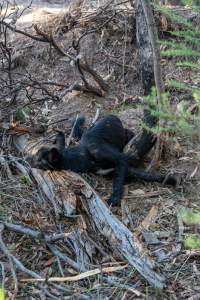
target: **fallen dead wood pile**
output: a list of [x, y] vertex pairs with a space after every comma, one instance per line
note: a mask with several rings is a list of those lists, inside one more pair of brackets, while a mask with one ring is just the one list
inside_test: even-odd
[[[117, 25], [115, 16], [118, 15], [118, 20], [126, 14], [126, 17], [130, 19], [133, 24], [135, 17], [133, 7], [129, 1], [119, 2], [116, 1], [115, 6], [111, 1], [97, 8], [86, 7], [86, 5], [83, 5], [83, 1], [78, 1], [68, 6], [61, 12], [53, 13], [43, 10], [35, 15], [34, 23], [38, 26], [39, 29], [49, 35], [59, 36], [67, 32], [73, 31], [76, 35], [84, 33], [81, 39], [86, 35], [94, 32], [98, 32], [106, 26], [112, 31], [115, 27]], [[175, 30], [180, 26], [185, 26], [181, 18], [181, 17], [188, 21], [191, 21], [197, 27], [200, 23], [200, 16], [198, 12], [194, 12], [190, 7], [174, 6], [162, 7], [155, 7], [155, 11], [163, 11], [167, 15], [165, 16], [156, 12], [155, 15], [156, 24], [164, 31]], [[175, 14], [180, 17], [179, 22], [170, 20], [170, 12], [176, 13]]]
[[[93, 261], [95, 255], [99, 252], [104, 259], [110, 257], [113, 262], [112, 255], [106, 252], [99, 241], [103, 239], [104, 243], [108, 240], [108, 245], [109, 253], [115, 252], [115, 255], [131, 265], [152, 285], [158, 288], [163, 288], [165, 278], [154, 270], [155, 265], [148, 255], [141, 252], [133, 233], [120, 221], [111, 212], [109, 208], [100, 198], [94, 190], [83, 178], [76, 174], [69, 172], [50, 172], [33, 169], [29, 178], [28, 167], [24, 167], [21, 163], [14, 159], [10, 158], [10, 162], [7, 163], [7, 173], [10, 165], [21, 165], [22, 173], [18, 167], [20, 175], [26, 176], [26, 180], [30, 182], [37, 181], [38, 190], [42, 191], [43, 199], [45, 207], [48, 208], [51, 220], [51, 233], [45, 229], [45, 223], [48, 221], [40, 223], [39, 227], [32, 226], [30, 227], [23, 224], [23, 218], [21, 224], [5, 222], [1, 223], [2, 234], [6, 230], [20, 234], [35, 240], [39, 240], [43, 244], [50, 250], [52, 256], [58, 257], [76, 271], [81, 272], [86, 272], [86, 275], [80, 275], [80, 279], [97, 274], [100, 272], [91, 268], [89, 261]], [[29, 278], [23, 281], [31, 281], [32, 277], [39, 281], [43, 281], [42, 276], [26, 269], [8, 250], [2, 239], [1, 244], [1, 249], [9, 258], [13, 264], [17, 264], [19, 270], [26, 274]], [[102, 273], [117, 271], [124, 269], [119, 262], [118, 266], [108, 269], [102, 268]], [[66, 230], [67, 226], [67, 220], [76, 220], [76, 230]], [[66, 239], [73, 245], [73, 255], [71, 256], [65, 249]], [[56, 279], [51, 279], [50, 282], [68, 280], [66, 276], [59, 280], [56, 275]], [[97, 237], [98, 242], [89, 236]], [[90, 269], [92, 272], [87, 273]]]
[[[112, 213], [110, 209], [83, 177], [71, 172], [51, 172], [32, 169], [20, 159], [10, 156], [1, 157], [1, 185], [2, 195], [6, 200], [7, 211], [11, 213], [1, 220], [0, 249], [8, 260], [14, 283], [14, 291], [10, 293], [17, 294], [19, 287], [24, 289], [28, 285], [35, 285], [45, 295], [69, 295], [82, 299], [90, 299], [84, 294], [77, 292], [75, 283], [89, 279], [95, 287], [96, 276], [100, 273], [103, 284], [126, 289], [134, 295], [141, 296], [142, 294], [136, 287], [140, 285], [143, 277], [153, 286], [162, 289], [165, 283], [164, 278], [156, 269], [157, 263], [149, 257], [148, 251], [140, 236], [150, 243], [154, 243], [156, 236], [148, 230], [150, 225], [155, 222], [158, 208], [153, 207], [147, 216], [138, 227], [131, 231]], [[162, 250], [160, 260], [171, 259], [180, 252], [181, 233], [181, 225], [178, 237], [178, 244], [172, 252], [170, 250], [164, 257]], [[35, 141], [31, 140], [27, 144], [27, 138], [20, 136], [17, 144], [18, 137], [15, 138], [15, 144], [30, 149], [34, 152]], [[119, 277], [128, 278], [132, 268], [141, 274], [132, 271], [132, 284], [120, 283]], [[65, 283], [71, 284], [66, 289]], [[35, 148], [39, 147], [37, 142]], [[16, 188], [13, 194], [13, 187]]]

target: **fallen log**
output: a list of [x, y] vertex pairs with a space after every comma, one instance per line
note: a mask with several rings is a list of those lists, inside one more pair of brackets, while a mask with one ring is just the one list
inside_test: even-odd
[[78, 178], [83, 182], [85, 186], [83, 190], [85, 197], [84, 202], [87, 208], [86, 211], [90, 217], [90, 221], [94, 224], [100, 233], [108, 240], [111, 247], [119, 252], [130, 264], [134, 266], [139, 273], [153, 286], [160, 289], [164, 288], [164, 276], [154, 271], [154, 262], [149, 258], [141, 253], [134, 240], [134, 236], [132, 232], [120, 221], [112, 214], [110, 210], [105, 203], [101, 200], [99, 196], [91, 187], [91, 186], [80, 177]]
[[[51, 186], [51, 191], [54, 195], [54, 199], [58, 196], [56, 191], [56, 187], [60, 182], [59, 178], [63, 178], [67, 176], [69, 182], [80, 186], [80, 183], [82, 183], [81, 189], [82, 193], [85, 197], [82, 199], [83, 205], [91, 223], [93, 224], [93, 227], [97, 233], [100, 234], [109, 241], [109, 245], [130, 263], [149, 283], [156, 288], [162, 289], [164, 286], [164, 276], [154, 271], [155, 264], [149, 257], [140, 252], [140, 250], [135, 243], [133, 233], [119, 220], [111, 212], [107, 205], [103, 202], [99, 196], [94, 190], [80, 175], [70, 172], [63, 171], [61, 172], [45, 172], [34, 169], [33, 175], [36, 179], [38, 171], [41, 177], [43, 175], [46, 179], [43, 183], [43, 190], [45, 190]], [[64, 191], [63, 195], [61, 196], [66, 198], [66, 202], [68, 200]], [[65, 190], [64, 187], [65, 183], [63, 180], [63, 190]], [[52, 194], [51, 194], [50, 198], [52, 198]]]

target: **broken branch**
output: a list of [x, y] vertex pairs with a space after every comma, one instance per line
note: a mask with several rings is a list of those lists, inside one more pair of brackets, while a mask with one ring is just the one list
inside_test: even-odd
[[53, 277], [47, 278], [49, 279], [44, 278], [22, 279], [19, 281], [24, 282], [73, 282], [77, 281], [100, 274], [105, 273], [111, 273], [122, 270], [127, 267], [127, 264], [123, 266], [107, 267], [100, 269], [99, 268], [85, 272], [82, 273], [74, 276], [64, 277]]

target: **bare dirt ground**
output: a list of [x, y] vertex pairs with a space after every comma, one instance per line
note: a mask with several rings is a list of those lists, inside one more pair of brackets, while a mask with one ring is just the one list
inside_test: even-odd
[[[113, 212], [133, 233], [153, 207], [157, 212], [144, 241], [148, 255], [155, 259], [160, 269], [167, 279], [167, 288], [161, 292], [157, 291], [149, 286], [133, 268], [129, 267], [127, 272], [115, 273], [115, 277], [120, 277], [121, 285], [111, 286], [105, 284], [100, 275], [90, 279], [83, 280], [71, 285], [73, 290], [92, 299], [197, 299], [200, 294], [199, 259], [199, 251], [191, 252], [182, 248], [177, 255], [173, 255], [177, 250], [179, 246], [177, 239], [180, 228], [178, 224], [177, 211], [180, 205], [199, 210], [200, 190], [199, 184], [200, 174], [199, 165], [200, 153], [200, 145], [195, 141], [190, 141], [176, 135], [165, 141], [165, 150], [163, 158], [158, 167], [159, 172], [175, 172], [184, 177], [183, 190], [178, 191], [170, 187], [164, 187], [155, 183], [129, 183], [125, 189], [122, 208], [112, 208]], [[134, 19], [125, 7], [122, 8], [104, 30], [90, 34], [82, 40], [81, 49], [93, 68], [97, 70], [110, 86], [109, 93], [104, 97], [100, 97], [87, 93], [73, 91], [69, 93], [60, 101], [41, 101], [30, 106], [24, 123], [46, 124], [64, 119], [66, 120], [48, 128], [47, 132], [42, 137], [51, 141], [53, 127], [57, 127], [65, 130], [69, 123], [77, 114], [86, 116], [89, 125], [99, 108], [101, 116], [111, 113], [119, 115], [125, 125], [137, 133], [139, 129], [142, 112], [141, 100], [137, 98], [141, 93], [141, 86], [134, 35]], [[70, 60], [62, 58], [56, 50], [45, 43], [34, 41], [27, 37], [16, 33], [10, 33], [11, 44], [16, 50], [17, 63], [13, 71], [13, 76], [21, 78], [24, 69], [39, 82], [45, 81], [69, 84], [75, 81], [81, 82], [78, 73]], [[36, 200], [37, 194], [32, 186], [28, 190], [22, 184], [16, 182], [15, 193], [13, 187], [7, 184], [7, 191], [2, 188], [1, 199], [1, 218], [5, 220], [22, 222], [27, 225], [38, 226], [41, 230], [50, 229], [48, 212], [42, 208], [39, 212], [37, 206], [33, 202], [29, 202], [29, 196]], [[6, 237], [9, 248], [19, 258], [34, 271], [43, 272], [44, 276], [54, 274], [54, 263], [48, 250], [39, 254], [40, 243], [35, 244], [28, 238], [11, 234]], [[37, 23], [47, 30], [54, 23], [52, 14], [62, 14], [66, 6], [67, 1], [52, 1], [34, 1], [30, 9], [18, 20], [17, 27], [33, 33], [32, 23]], [[96, 175], [89, 174], [85, 177], [100, 195], [102, 199], [106, 201], [111, 193], [112, 183], [109, 179]], [[20, 285], [20, 290], [16, 299], [52, 299], [47, 296], [39, 296], [38, 286], [30, 283]], [[175, 70], [173, 60], [168, 60], [163, 65], [165, 77], [171, 77], [188, 76], [182, 73], [177, 67]], [[72, 34], [68, 32], [59, 36], [58, 41], [66, 49], [71, 48]], [[174, 106], [185, 98], [190, 101], [187, 96], [174, 91], [172, 100]], [[52, 85], [48, 87], [51, 94], [59, 93], [63, 88]], [[63, 221], [69, 231], [73, 228], [75, 221]], [[55, 299], [80, 299], [78, 294], [74, 296], [62, 298], [58, 294]], [[74, 274], [74, 270], [65, 267], [66, 274]], [[148, 166], [151, 154], [146, 159], [144, 166]], [[17, 1], [19, 5], [27, 5], [27, 1]], [[85, 2], [83, 9], [87, 10], [89, 3]], [[39, 90], [35, 95], [35, 99], [41, 96]], [[19, 204], [26, 199], [23, 209]], [[108, 261], [108, 257], [103, 257], [101, 262]], [[51, 293], [55, 292], [56, 288], [52, 286]], [[7, 282], [11, 284], [11, 280], [8, 275]], [[78, 35], [80, 28], [73, 33]], [[11, 298], [11, 291], [7, 296]], [[106, 245], [104, 240], [102, 248]], [[113, 252], [113, 257], [118, 260]], [[3, 109], [2, 114], [7, 112]]]

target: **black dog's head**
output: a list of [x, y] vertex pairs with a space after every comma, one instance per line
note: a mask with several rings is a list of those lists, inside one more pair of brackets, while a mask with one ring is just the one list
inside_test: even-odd
[[31, 167], [46, 170], [58, 170], [62, 159], [62, 155], [60, 150], [58, 147], [54, 146], [52, 147], [43, 147], [38, 150], [36, 154], [26, 159], [29, 163]]

